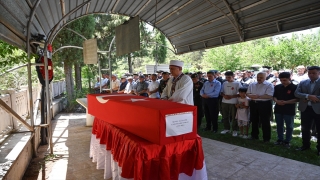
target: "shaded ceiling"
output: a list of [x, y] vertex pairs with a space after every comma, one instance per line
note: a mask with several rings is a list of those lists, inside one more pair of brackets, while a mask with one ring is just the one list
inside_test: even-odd
[[[43, 34], [49, 39], [53, 40], [57, 32], [69, 22], [83, 16], [94, 13], [98, 13], [121, 14], [133, 17], [139, 15], [140, 19], [154, 26], [166, 36], [175, 48], [176, 54], [180, 54], [198, 50], [220, 46], [288, 32], [306, 29], [316, 27], [320, 25], [320, 0], [88, 0], [41, 0], [39, 5], [35, 10], [35, 15], [30, 27], [30, 31], [32, 35]], [[26, 44], [27, 26], [31, 12], [39, 0], [0, 0], [0, 39], [19, 47], [25, 50]]]

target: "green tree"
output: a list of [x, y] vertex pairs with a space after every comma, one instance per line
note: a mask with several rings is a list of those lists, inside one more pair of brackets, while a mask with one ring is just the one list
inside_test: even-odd
[[160, 64], [164, 62], [166, 62], [165, 61], [167, 54], [167, 50], [166, 46], [167, 46], [166, 42], [166, 38], [160, 31], [156, 30], [155, 33], [154, 40], [155, 44], [156, 42], [155, 47], [152, 52], [153, 56], [155, 59], [156, 63]]
[[[10, 69], [26, 64], [28, 61], [27, 53], [20, 49], [7, 43], [0, 40], [0, 74], [4, 73], [5, 72]], [[27, 85], [28, 81], [26, 77], [27, 66], [22, 68], [18, 69], [5, 74], [0, 77], [0, 88], [3, 89], [20, 89], [22, 85]], [[30, 67], [32, 68], [32, 72], [31, 79], [32, 77], [32, 82], [37, 82], [37, 77], [36, 72], [34, 67]], [[34, 55], [33, 57], [32, 53], [30, 59], [34, 59]]]
[[243, 43], [239, 44], [234, 44], [226, 46], [219, 47], [211, 49], [205, 52], [204, 57], [205, 65], [204, 70], [215, 69], [222, 71], [229, 70], [235, 71], [235, 70], [239, 69], [243, 69], [243, 65], [244, 66], [241, 62], [241, 54]]
[[19, 49], [18, 48], [0, 40], [0, 66], [2, 70], [10, 69], [13, 65], [27, 63], [28, 61], [27, 54], [23, 51]]
[[[72, 102], [73, 98], [75, 98], [74, 83], [73, 75], [72, 70], [74, 64], [76, 77], [77, 89], [80, 90], [81, 88], [81, 66], [83, 66], [83, 54], [82, 50], [76, 49], [67, 48], [60, 51], [56, 53], [53, 57], [53, 61], [55, 66], [62, 66], [63, 64], [64, 69], [66, 84], [67, 96], [69, 101], [67, 102]], [[88, 39], [92, 38], [93, 36], [95, 25], [95, 20], [93, 16], [89, 15], [72, 22], [66, 26], [66, 28], [62, 29], [56, 37], [53, 43], [54, 50], [62, 46], [69, 45], [79, 46], [82, 47], [82, 43], [85, 40], [75, 33], [71, 31], [66, 29], [67, 28], [74, 30], [82, 35]]]

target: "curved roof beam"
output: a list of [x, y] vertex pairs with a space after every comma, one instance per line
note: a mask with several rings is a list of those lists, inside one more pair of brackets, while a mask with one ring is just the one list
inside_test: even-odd
[[[233, 22], [224, 11], [215, 4], [210, 1], [211, 0], [206, 0], [209, 4], [210, 2], [210, 5], [216, 8], [229, 20], [230, 24], [232, 24], [232, 25], [237, 33], [239, 37], [240, 41], [244, 41], [242, 39], [242, 34], [241, 36], [240, 30], [237, 25], [233, 23]], [[230, 8], [229, 5], [228, 7]]]
[[238, 27], [235, 28], [237, 28], [236, 30], [238, 33], [240, 40], [240, 41], [244, 41], [244, 35], [242, 31], [242, 27], [241, 25], [237, 20], [234, 12], [231, 8], [228, 2], [226, 1], [228, 0], [223, 0], [223, 1], [225, 5], [228, 9], [234, 20], [234, 25]]
[[60, 19], [60, 21], [52, 28], [50, 32], [51, 32], [48, 38], [48, 41], [46, 42], [52, 43], [53, 39], [54, 36], [52, 36], [56, 34], [52, 34], [58, 29], [58, 27], [61, 23], [61, 22], [65, 20], [65, 18], [69, 16], [84, 6], [91, 2], [91, 0], [90, 0], [88, 1], [87, 1], [83, 3], [76, 7]]

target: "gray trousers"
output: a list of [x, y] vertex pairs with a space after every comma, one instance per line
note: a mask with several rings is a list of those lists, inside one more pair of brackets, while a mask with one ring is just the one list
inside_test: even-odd
[[230, 104], [222, 102], [221, 106], [222, 114], [222, 121], [224, 125], [224, 129], [226, 130], [230, 130], [230, 122], [232, 125], [232, 130], [234, 131], [238, 131], [238, 126], [237, 122], [235, 118], [236, 113], [236, 109], [235, 104]]

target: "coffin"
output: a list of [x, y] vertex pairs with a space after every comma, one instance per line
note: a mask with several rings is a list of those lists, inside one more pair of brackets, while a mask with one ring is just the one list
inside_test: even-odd
[[96, 94], [87, 94], [88, 102], [88, 113], [115, 126], [147, 140], [153, 143], [160, 145], [197, 138], [196, 112], [196, 106], [192, 106], [169, 101], [149, 98], [140, 96], [112, 94], [108, 95]]

